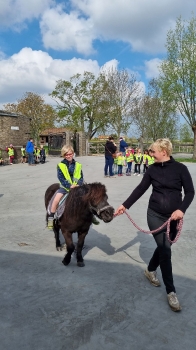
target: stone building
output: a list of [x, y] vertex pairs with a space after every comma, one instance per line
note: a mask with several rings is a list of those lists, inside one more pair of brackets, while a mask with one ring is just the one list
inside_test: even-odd
[[60, 151], [63, 145], [68, 144], [73, 146], [76, 156], [82, 156], [86, 155], [86, 140], [85, 133], [81, 132], [73, 132], [72, 130], [65, 128], [48, 128], [41, 133], [40, 138], [40, 144], [42, 144], [48, 146], [48, 150], [50, 155], [60, 155]]
[[20, 156], [20, 149], [24, 144], [25, 146], [27, 142], [30, 137], [30, 118], [17, 114], [9, 112], [2, 110], [0, 110], [0, 147], [2, 150], [3, 159], [7, 157], [7, 153], [4, 149], [12, 143], [15, 149], [15, 158], [16, 160], [21, 157]]

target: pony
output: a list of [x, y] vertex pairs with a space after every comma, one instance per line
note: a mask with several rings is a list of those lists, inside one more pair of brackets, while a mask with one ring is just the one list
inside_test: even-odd
[[[69, 192], [66, 199], [63, 213], [60, 219], [54, 218], [54, 226], [53, 228], [57, 251], [61, 250], [61, 245], [59, 237], [60, 228], [65, 240], [67, 252], [62, 262], [66, 267], [71, 262], [71, 256], [75, 249], [72, 238], [72, 233], [77, 232], [78, 236], [76, 251], [77, 266], [81, 267], [85, 266], [82, 254], [82, 250], [85, 238], [88, 233], [94, 215], [108, 224], [113, 219], [114, 209], [108, 202], [108, 197], [106, 193], [106, 187], [99, 182], [97, 182], [86, 184], [72, 188]], [[49, 203], [55, 192], [59, 189], [60, 185], [56, 183], [48, 187], [45, 193], [45, 206], [47, 211]], [[46, 217], [46, 222], [47, 222], [49, 214], [47, 212]]]

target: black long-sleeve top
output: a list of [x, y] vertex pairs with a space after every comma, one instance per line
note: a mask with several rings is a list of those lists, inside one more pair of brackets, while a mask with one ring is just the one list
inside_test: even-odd
[[[152, 185], [152, 193], [150, 197], [148, 207], [157, 212], [164, 215], [171, 215], [174, 211], [178, 209], [185, 213], [187, 209], [191, 203], [194, 197], [195, 192], [191, 176], [186, 166], [185, 165], [174, 160], [171, 156], [170, 160], [162, 163], [155, 163], [149, 167], [139, 185], [135, 188], [131, 194], [123, 204], [124, 207], [128, 209], [145, 193], [148, 188]], [[184, 198], [182, 198], [182, 187], [184, 191]]]
[[116, 152], [117, 148], [114, 144], [113, 142], [108, 140], [105, 145], [105, 156], [112, 156], [112, 154], [114, 154]]

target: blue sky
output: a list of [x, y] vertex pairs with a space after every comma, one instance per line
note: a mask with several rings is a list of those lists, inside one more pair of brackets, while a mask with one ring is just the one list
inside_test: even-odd
[[135, 73], [143, 86], [147, 84], [148, 80], [158, 75], [158, 65], [165, 54], [165, 44], [167, 31], [175, 25], [176, 18], [181, 15], [185, 19], [189, 19], [192, 13], [196, 13], [196, 2], [192, 0], [183, 1], [179, 0], [74, 0], [67, 1], [55, 0], [0, 0], [0, 27], [1, 31], [0, 42], [0, 107], [9, 102], [13, 102], [22, 97], [25, 92], [30, 91], [42, 94], [47, 102], [51, 102], [48, 95], [55, 87], [56, 81], [60, 79], [68, 80], [73, 74], [90, 71], [97, 75], [102, 66], [124, 68]]

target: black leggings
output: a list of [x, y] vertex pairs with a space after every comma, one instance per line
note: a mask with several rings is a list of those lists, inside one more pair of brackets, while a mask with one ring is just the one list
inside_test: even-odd
[[140, 168], [141, 164], [135, 164], [135, 167], [134, 172], [140, 174]]
[[[171, 292], [176, 292], [173, 282], [172, 266], [171, 259], [171, 245], [167, 239], [166, 230], [166, 226], [162, 230], [155, 234], [153, 236], [156, 242], [157, 246], [151, 259], [148, 266], [148, 270], [152, 272], [152, 271], [156, 271], [159, 265], [162, 273], [162, 276], [166, 289], [168, 295]], [[163, 223], [167, 221], [169, 217], [160, 214], [156, 212], [151, 209], [148, 209], [147, 214], [147, 218], [149, 229], [152, 230], [156, 229], [162, 225]], [[171, 221], [170, 230], [170, 238], [172, 241], [176, 237], [177, 231], [176, 229], [177, 221]]]

